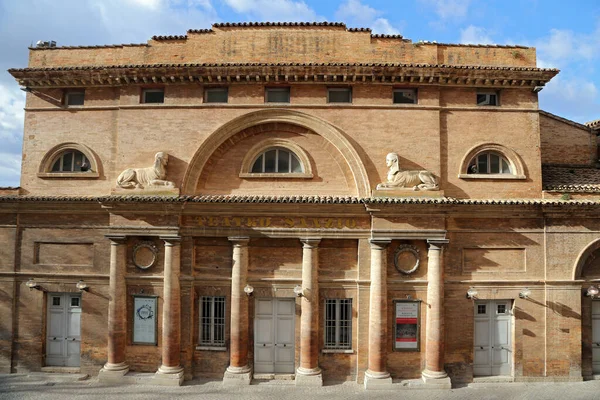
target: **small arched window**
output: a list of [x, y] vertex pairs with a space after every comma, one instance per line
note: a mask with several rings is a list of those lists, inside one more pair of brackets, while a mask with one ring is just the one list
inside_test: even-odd
[[86, 172], [90, 171], [90, 162], [83, 153], [77, 150], [68, 150], [61, 153], [53, 160], [52, 165], [50, 172], [54, 173], [61, 172]]
[[44, 156], [41, 161], [37, 175], [39, 178], [48, 179], [62, 179], [66, 178], [83, 179], [95, 179], [99, 178], [101, 169], [100, 160], [91, 149], [84, 145], [78, 143], [68, 142], [57, 145], [49, 150]]
[[469, 162], [467, 174], [512, 174], [512, 172], [509, 161], [501, 155], [495, 152], [486, 151], [478, 154]]
[[507, 179], [514, 180], [522, 180], [527, 179], [522, 161], [517, 153], [513, 150], [503, 145], [495, 143], [485, 143], [474, 146], [466, 153], [461, 162], [458, 177], [462, 179], [466, 179], [503, 180]]
[[280, 147], [275, 147], [273, 148], [269, 148], [258, 155], [252, 164], [251, 173], [303, 173], [304, 169], [302, 164], [297, 155], [288, 149]]

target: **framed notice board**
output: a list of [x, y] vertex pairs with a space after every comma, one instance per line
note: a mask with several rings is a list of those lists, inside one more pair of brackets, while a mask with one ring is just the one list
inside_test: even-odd
[[152, 345], [157, 345], [157, 296], [149, 296], [133, 295], [133, 336], [132, 340], [133, 344]]
[[406, 300], [394, 300], [394, 332], [393, 351], [420, 351], [420, 301]]

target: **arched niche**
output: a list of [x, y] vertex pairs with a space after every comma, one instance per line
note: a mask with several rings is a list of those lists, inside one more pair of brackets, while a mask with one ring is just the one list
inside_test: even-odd
[[573, 275], [574, 280], [578, 279], [593, 278], [597, 279], [600, 278], [600, 239], [597, 239], [592, 242], [584, 249], [581, 252], [578, 256], [575, 265]]
[[192, 158], [183, 180], [182, 187], [182, 194], [191, 195], [195, 194], [196, 188], [209, 159], [223, 144], [239, 133], [254, 126], [275, 123], [289, 124], [304, 128], [324, 138], [339, 154], [348, 167], [352, 176], [354, 191], [353, 195], [365, 197], [370, 195], [370, 186], [367, 173], [359, 154], [340, 129], [325, 121], [314, 116], [293, 110], [275, 109], [267, 109], [253, 112], [243, 115], [228, 122], [211, 134], [200, 146]]

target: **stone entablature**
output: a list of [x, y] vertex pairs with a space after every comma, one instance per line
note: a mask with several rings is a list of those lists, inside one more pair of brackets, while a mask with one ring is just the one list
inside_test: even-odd
[[17, 79], [20, 85], [32, 88], [41, 87], [61, 87], [114, 86], [154, 84], [249, 84], [306, 83], [345, 84], [365, 83], [372, 84], [396, 84], [460, 86], [481, 87], [508, 87], [527, 88], [544, 85], [557, 74], [559, 70], [519, 66], [514, 67], [417, 63], [399, 63], [395, 62], [381, 63], [283, 63], [241, 62], [239, 63], [179, 63], [157, 64], [119, 64], [66, 67], [62, 66], [9, 69], [10, 73]]

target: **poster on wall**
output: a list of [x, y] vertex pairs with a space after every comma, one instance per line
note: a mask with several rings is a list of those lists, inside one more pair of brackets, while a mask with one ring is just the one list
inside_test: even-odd
[[416, 301], [395, 301], [395, 331], [394, 350], [401, 351], [419, 351], [419, 316], [420, 302]]
[[133, 316], [134, 320], [133, 327], [133, 344], [150, 344], [155, 345], [157, 342], [157, 322], [156, 318], [157, 312], [157, 298], [148, 296], [134, 296], [134, 303]]

